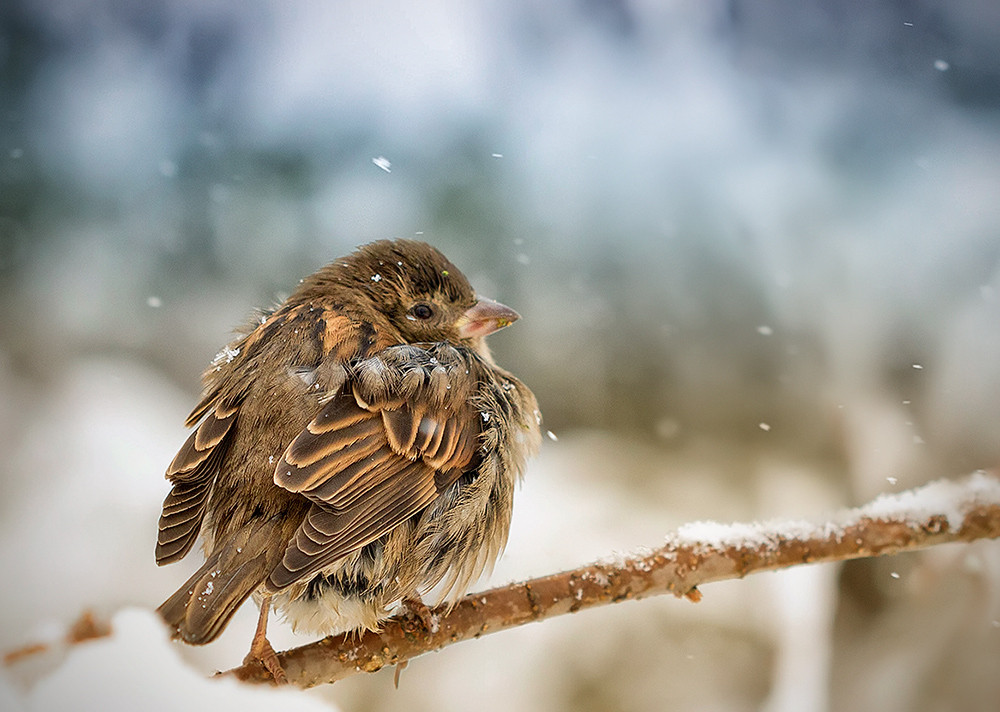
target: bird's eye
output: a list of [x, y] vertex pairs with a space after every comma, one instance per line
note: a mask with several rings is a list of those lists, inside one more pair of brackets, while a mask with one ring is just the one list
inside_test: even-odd
[[414, 317], [421, 320], [426, 320], [431, 318], [434, 312], [431, 306], [425, 303], [420, 303], [412, 307], [411, 311]]

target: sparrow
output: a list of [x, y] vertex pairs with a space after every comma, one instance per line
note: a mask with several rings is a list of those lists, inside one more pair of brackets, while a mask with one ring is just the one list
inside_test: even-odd
[[514, 491], [528, 459], [539, 449], [541, 417], [532, 391], [493, 360], [484, 338], [520, 318], [510, 307], [476, 295], [465, 276], [438, 250], [423, 242], [400, 240], [371, 242], [304, 279], [280, 307], [256, 315], [252, 324], [220, 352], [203, 375], [203, 396], [185, 422], [194, 429], [165, 472], [172, 487], [162, 506], [155, 555], [160, 566], [182, 559], [201, 536], [206, 563], [157, 609], [177, 639], [198, 646], [218, 637], [242, 603], [253, 595], [262, 605], [248, 660], [260, 660], [280, 682], [284, 676], [265, 634], [271, 606], [298, 630], [326, 634], [377, 628], [400, 602], [416, 601], [436, 587], [439, 603], [454, 602], [496, 561], [508, 538]]

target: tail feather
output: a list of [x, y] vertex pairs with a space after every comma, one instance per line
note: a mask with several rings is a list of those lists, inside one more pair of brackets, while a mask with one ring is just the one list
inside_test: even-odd
[[262, 584], [283, 554], [283, 547], [268, 546], [269, 535], [274, 533], [272, 526], [260, 526], [239, 531], [233, 538], [210, 555], [203, 566], [182, 586], [159, 607], [158, 611], [174, 632], [174, 636], [194, 645], [208, 644], [219, 636], [242, 603]]

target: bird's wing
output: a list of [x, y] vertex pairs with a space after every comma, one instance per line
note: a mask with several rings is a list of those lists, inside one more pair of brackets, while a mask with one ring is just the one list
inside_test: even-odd
[[239, 408], [239, 400], [206, 397], [194, 412], [204, 414], [204, 419], [183, 445], [168, 468], [166, 476], [174, 485], [164, 502], [159, 524], [156, 552], [157, 564], [162, 565], [181, 559], [187, 554], [197, 537], [204, 517], [207, 500], [227, 447]]
[[467, 355], [445, 343], [426, 346], [395, 346], [357, 364], [343, 387], [289, 445], [275, 471], [275, 484], [303, 495], [314, 503], [267, 582], [274, 592], [308, 577], [380, 537], [430, 504], [441, 491], [476, 464], [481, 422], [471, 398], [476, 384], [475, 365]]

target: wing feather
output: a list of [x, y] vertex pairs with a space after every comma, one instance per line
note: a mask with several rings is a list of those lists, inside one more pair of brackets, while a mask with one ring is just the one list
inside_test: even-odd
[[409, 463], [394, 479], [375, 488], [356, 510], [344, 513], [334, 512], [315, 503], [286, 551], [281, 564], [272, 571], [268, 586], [274, 590], [279, 590], [296, 581], [308, 578], [335, 562], [380, 537], [426, 507], [438, 496], [433, 483], [433, 474], [424, 463]]
[[382, 410], [383, 425], [393, 450], [398, 453], [408, 453], [413, 446], [420, 423], [419, 419], [414, 417], [413, 412], [407, 408], [398, 408], [394, 410]]
[[364, 460], [354, 463], [328, 479], [309, 493], [316, 499], [326, 503], [333, 510], [344, 510], [373, 487], [394, 474], [399, 468], [398, 458], [389, 446], [384, 446]]
[[222, 401], [210, 412], [182, 446], [167, 470], [166, 476], [174, 485], [165, 499], [159, 521], [156, 551], [156, 561], [160, 566], [180, 559], [186, 555], [197, 538], [205, 513], [207, 501], [229, 442], [239, 409], [239, 401]]
[[446, 344], [392, 347], [356, 365], [341, 389], [289, 445], [275, 470], [275, 484], [309, 498], [314, 504], [289, 544], [281, 563], [272, 570], [267, 586], [275, 592], [312, 575], [384, 535], [427, 507], [443, 489], [475, 464], [482, 424], [470, 402], [476, 379], [469, 379], [467, 358]]
[[[306, 430], [296, 437], [279, 463], [275, 476], [275, 483], [291, 492], [301, 492], [305, 494], [326, 482], [332, 474], [341, 472], [375, 454], [384, 445], [384, 435], [378, 432], [378, 422], [373, 420], [362, 422], [364, 429], [369, 432], [347, 434], [337, 431], [318, 436]], [[323, 442], [326, 434], [342, 441], [339, 447], [324, 447]], [[356, 424], [347, 430], [355, 430]]]

